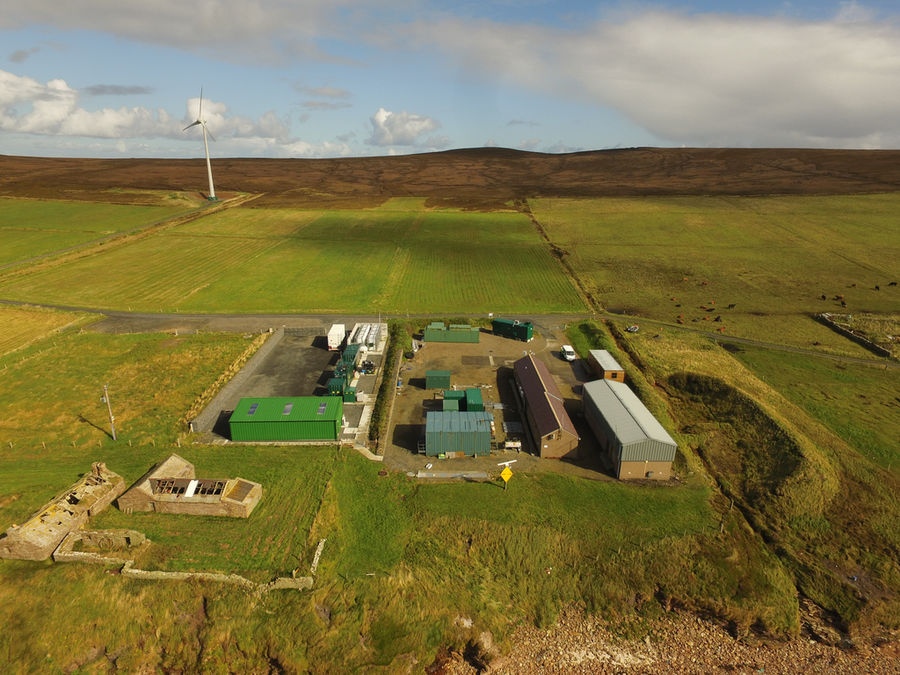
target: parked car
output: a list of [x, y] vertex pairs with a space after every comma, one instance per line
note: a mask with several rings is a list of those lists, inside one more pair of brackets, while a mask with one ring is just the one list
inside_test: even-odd
[[577, 356], [575, 351], [571, 345], [563, 345], [560, 350], [560, 354], [563, 359], [570, 362], [576, 360]]

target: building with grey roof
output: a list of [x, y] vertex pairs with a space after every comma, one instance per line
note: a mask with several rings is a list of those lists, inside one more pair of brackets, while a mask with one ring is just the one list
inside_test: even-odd
[[608, 350], [597, 350], [589, 350], [588, 363], [598, 378], [614, 380], [620, 382], [624, 382], [625, 378], [624, 370]]
[[609, 379], [602, 379], [584, 384], [584, 414], [601, 447], [611, 459], [616, 477], [623, 479], [647, 478], [665, 480], [671, 476], [671, 467], [677, 447], [676, 443], [627, 385]]
[[578, 456], [579, 435], [565, 409], [561, 393], [546, 365], [531, 355], [526, 355], [515, 362], [513, 367], [515, 380], [524, 403], [527, 422], [540, 457], [549, 458], [574, 458]]

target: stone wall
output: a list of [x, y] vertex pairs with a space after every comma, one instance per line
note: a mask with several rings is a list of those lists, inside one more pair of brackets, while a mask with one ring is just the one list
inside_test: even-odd
[[859, 335], [835, 322], [829, 313], [815, 314], [814, 319], [838, 333], [877, 355], [888, 358], [892, 356], [891, 351], [872, 342], [863, 336]]
[[93, 551], [75, 551], [74, 548], [80, 541], [85, 547], [99, 549], [104, 552], [125, 551], [150, 543], [142, 533], [132, 530], [101, 530], [99, 531], [73, 531], [68, 534], [53, 553], [52, 558], [57, 562], [80, 562], [107, 565], [122, 565], [126, 559]]

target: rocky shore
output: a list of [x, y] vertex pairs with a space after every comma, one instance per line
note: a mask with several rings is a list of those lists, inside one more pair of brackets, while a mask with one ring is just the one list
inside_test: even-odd
[[641, 639], [624, 639], [612, 633], [609, 624], [600, 617], [588, 616], [574, 609], [561, 614], [556, 624], [547, 630], [526, 626], [518, 629], [511, 639], [512, 647], [509, 654], [491, 659], [488, 653], [486, 667], [478, 668], [471, 654], [451, 653], [440, 663], [433, 664], [431, 672], [449, 675], [469, 675], [482, 672], [519, 675], [597, 673], [627, 673], [631, 674], [686, 673], [784, 674], [813, 673], [820, 675], [897, 675], [900, 671], [900, 645], [895, 634], [891, 639], [868, 644], [833, 646], [805, 637], [787, 641], [760, 640], [756, 638], [737, 640], [719, 625], [690, 614], [674, 612], [650, 625]]

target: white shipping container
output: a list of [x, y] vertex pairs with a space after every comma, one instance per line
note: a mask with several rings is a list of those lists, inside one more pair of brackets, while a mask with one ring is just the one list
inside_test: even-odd
[[330, 329], [327, 335], [327, 339], [328, 349], [332, 351], [340, 349], [345, 337], [345, 324], [333, 324]]

